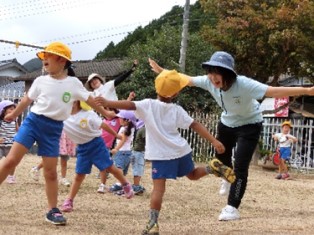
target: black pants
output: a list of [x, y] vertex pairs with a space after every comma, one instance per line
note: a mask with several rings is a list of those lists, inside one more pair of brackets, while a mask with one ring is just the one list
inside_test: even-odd
[[[258, 143], [260, 135], [262, 128], [262, 123], [251, 124], [245, 125], [238, 127], [233, 128], [226, 126], [219, 121], [218, 128], [218, 134], [217, 139], [223, 143], [226, 149], [225, 153], [221, 154], [216, 153], [216, 157], [226, 165], [233, 168], [236, 176], [236, 180], [231, 186], [229, 195], [228, 200], [228, 205], [238, 208], [240, 204], [246, 189], [248, 174], [249, 165], [253, 155], [255, 149]], [[232, 159], [233, 151], [232, 153], [234, 147], [236, 147], [234, 154], [234, 163], [232, 167]]]

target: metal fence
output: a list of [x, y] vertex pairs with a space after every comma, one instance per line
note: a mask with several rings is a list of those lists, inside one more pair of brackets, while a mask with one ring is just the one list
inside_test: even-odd
[[[314, 135], [313, 118], [303, 118], [301, 119], [290, 119], [293, 125], [293, 128], [291, 128], [290, 133], [298, 139], [297, 143], [292, 145], [292, 153], [290, 161], [289, 161], [292, 168], [296, 168], [297, 170], [301, 170], [306, 171], [314, 169], [313, 156], [314, 158]], [[272, 151], [274, 152], [278, 144], [273, 140], [272, 135], [275, 133], [281, 132], [281, 124], [283, 121], [283, 119], [275, 118], [264, 118], [263, 131], [261, 136], [262, 146], [263, 149]]]

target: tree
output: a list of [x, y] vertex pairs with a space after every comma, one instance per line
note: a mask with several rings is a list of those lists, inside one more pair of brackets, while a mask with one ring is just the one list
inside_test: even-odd
[[314, 79], [314, 43], [313, 39], [314, 31], [314, 2], [309, 0], [273, 0], [269, 1], [255, 0], [231, 0], [227, 1], [211, 0], [200, 0], [201, 5], [206, 13], [216, 16], [218, 20], [216, 27], [208, 26], [204, 26], [202, 32], [203, 37], [217, 50], [224, 50], [229, 52], [235, 56], [236, 62], [236, 70], [240, 73], [254, 78], [264, 83], [272, 76], [274, 77], [272, 84], [276, 84], [280, 75], [285, 74], [289, 74], [297, 76], [305, 76]]
[[[139, 61], [139, 68], [133, 73], [132, 78], [127, 80], [117, 87], [118, 96], [125, 99], [130, 91], [135, 91], [138, 99], [151, 98], [155, 98], [156, 96], [154, 84], [154, 80], [157, 75], [152, 71], [148, 63], [148, 57], [156, 60], [163, 68], [180, 70], [178, 62], [180, 54], [181, 28], [176, 26], [170, 26], [169, 24], [165, 24], [159, 31], [155, 31], [155, 35], [148, 37], [145, 44], [139, 43], [133, 45], [129, 50], [128, 57], [131, 58], [137, 58]], [[192, 34], [189, 38], [189, 47], [187, 51], [187, 60], [186, 73], [192, 75], [202, 74], [203, 72], [201, 64], [212, 52], [211, 47], [197, 34]], [[215, 112], [217, 111], [217, 107], [209, 93], [197, 88], [185, 88], [176, 99], [179, 104], [190, 111], [200, 109]]]

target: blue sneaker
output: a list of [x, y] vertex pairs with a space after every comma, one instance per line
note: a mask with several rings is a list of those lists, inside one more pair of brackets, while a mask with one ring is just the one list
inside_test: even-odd
[[135, 195], [142, 195], [146, 190], [143, 186], [139, 185], [132, 185], [133, 190]]
[[120, 183], [116, 183], [112, 185], [109, 190], [111, 191], [109, 192], [114, 192], [121, 191], [123, 189]]
[[46, 215], [46, 221], [51, 223], [55, 225], [65, 225], [67, 220], [66, 219], [62, 214], [58, 208], [52, 208]]

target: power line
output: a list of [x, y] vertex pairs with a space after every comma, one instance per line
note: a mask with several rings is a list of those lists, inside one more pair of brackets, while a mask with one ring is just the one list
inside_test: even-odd
[[[12, 5], [12, 8], [5, 8], [5, 6], [2, 6], [0, 10], [0, 21], [2, 21], [10, 19], [15, 19], [27, 17], [37, 15], [55, 12], [57, 12], [61, 10], [66, 10], [75, 8], [80, 7], [86, 5], [90, 5], [101, 2], [100, 0], [89, 1], [81, 0], [68, 0], [63, 2], [59, 2], [53, 1], [52, 0], [43, 2], [44, 1], [38, 0], [38, 3], [34, 3], [34, 7], [32, 9], [31, 6], [33, 5], [25, 5], [27, 2], [23, 2], [22, 7], [20, 7], [21, 3], [19, 3]], [[28, 2], [32, 2], [33, 1], [28, 1]], [[81, 2], [81, 4], [77, 3]], [[9, 16], [12, 15], [14, 16]]]
[[[69, 45], [74, 45], [79, 44], [86, 43], [94, 41], [103, 39], [108, 37], [112, 37], [130, 33], [133, 31], [128, 31], [130, 32], [125, 32], [114, 34], [108, 36], [93, 38], [77, 41], [66, 43]], [[32, 48], [42, 49], [45, 47], [29, 44], [23, 43], [5, 40], [0, 39], [0, 42], [11, 44], [14, 44], [16, 47], [17, 48], [20, 46], [24, 46]], [[3, 53], [2, 56], [9, 56], [13, 55], [22, 54], [30, 52], [35, 51], [34, 49], [29, 49], [27, 50], [19, 51], [7, 53]]]

